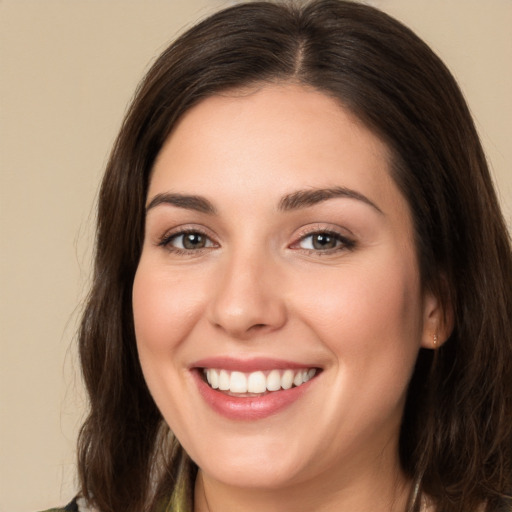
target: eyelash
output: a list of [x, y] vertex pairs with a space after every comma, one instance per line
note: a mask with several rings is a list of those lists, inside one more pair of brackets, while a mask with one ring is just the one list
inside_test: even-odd
[[[313, 253], [319, 255], [323, 255], [334, 254], [343, 251], [351, 251], [356, 247], [356, 243], [354, 240], [347, 237], [334, 230], [324, 229], [319, 228], [312, 231], [309, 231], [300, 235], [297, 241], [292, 244], [291, 247], [305, 252], [309, 254]], [[325, 249], [302, 248], [298, 245], [309, 238], [315, 237], [315, 236], [322, 235], [333, 239], [336, 243], [336, 247]]]
[[[289, 247], [310, 254], [312, 253], [320, 255], [337, 253], [341, 251], [350, 251], [354, 249], [356, 245], [355, 241], [335, 231], [326, 229], [316, 229], [313, 231], [309, 231], [300, 235], [297, 241], [293, 242]], [[205, 232], [196, 228], [194, 229], [186, 229], [176, 232], [170, 234], [166, 234], [159, 240], [157, 245], [164, 248], [177, 255], [198, 255], [205, 251], [219, 246]], [[334, 239], [336, 243], [336, 247], [325, 249], [301, 248], [300, 244], [309, 238], [319, 235], [323, 235]], [[194, 249], [189, 249], [172, 246], [172, 242], [177, 239], [184, 236], [189, 235], [198, 235], [205, 238], [207, 246]]]
[[[158, 245], [177, 255], [189, 256], [192, 255], [199, 255], [204, 251], [219, 246], [214, 242], [213, 242], [210, 236], [200, 229], [195, 228], [193, 229], [183, 229], [177, 232], [174, 232], [170, 234], [166, 234], [159, 240]], [[172, 242], [188, 235], [197, 235], [204, 238], [207, 245], [204, 247], [200, 247], [196, 249], [191, 249], [176, 247], [172, 245]]]

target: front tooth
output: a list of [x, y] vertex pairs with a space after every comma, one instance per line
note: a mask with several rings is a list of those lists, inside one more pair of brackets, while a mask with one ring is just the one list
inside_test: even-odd
[[281, 381], [280, 374], [279, 370], [272, 370], [267, 377], [266, 382], [266, 386], [267, 390], [272, 391], [276, 391], [280, 389], [281, 387]]
[[219, 380], [218, 385], [219, 383], [218, 389], [224, 391], [226, 391], [230, 389], [230, 377], [227, 371], [225, 370], [221, 370], [219, 376]]
[[266, 382], [266, 378], [263, 372], [259, 371], [250, 374], [248, 379], [247, 386], [247, 391], [251, 393], [263, 393], [267, 390]]
[[294, 374], [294, 372], [290, 369], [284, 371], [282, 378], [281, 376], [281, 387], [286, 390], [291, 388], [293, 384]]
[[247, 393], [247, 379], [243, 373], [235, 371], [232, 371], [231, 375], [229, 388], [231, 392], [238, 393]]
[[213, 369], [209, 369], [207, 372], [207, 377], [208, 381], [213, 389], [218, 389], [219, 385], [219, 374], [217, 370]]
[[300, 386], [303, 382], [303, 375], [302, 371], [298, 371], [295, 376], [293, 380], [293, 384], [296, 386]]

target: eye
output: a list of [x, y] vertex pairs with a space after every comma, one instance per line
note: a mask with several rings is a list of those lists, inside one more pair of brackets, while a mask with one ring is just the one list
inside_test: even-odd
[[295, 244], [298, 248], [310, 251], [329, 252], [333, 252], [345, 249], [352, 249], [355, 244], [353, 241], [338, 233], [329, 231], [317, 231], [319, 232], [310, 233], [304, 236]]
[[163, 246], [169, 249], [177, 252], [182, 251], [195, 251], [216, 246], [212, 240], [205, 234], [199, 231], [191, 231], [182, 231], [165, 237], [160, 241], [159, 245]]

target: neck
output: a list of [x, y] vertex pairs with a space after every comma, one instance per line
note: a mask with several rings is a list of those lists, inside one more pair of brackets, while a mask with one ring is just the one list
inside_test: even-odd
[[321, 475], [313, 481], [295, 483], [286, 488], [270, 489], [241, 488], [219, 482], [200, 470], [195, 485], [194, 512], [237, 512], [241, 510], [245, 512], [254, 512], [258, 511], [275, 512], [334, 512], [346, 511], [355, 512], [406, 512], [412, 485], [396, 464], [393, 468], [380, 464], [358, 475], [342, 476], [332, 472]]

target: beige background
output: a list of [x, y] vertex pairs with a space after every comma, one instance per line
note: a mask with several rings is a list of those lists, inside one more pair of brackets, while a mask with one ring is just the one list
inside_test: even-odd
[[[72, 496], [74, 487], [74, 442], [83, 412], [83, 401], [73, 345], [80, 302], [87, 290], [94, 211], [93, 206], [101, 173], [124, 111], [136, 85], [149, 63], [180, 30], [219, 6], [231, 3], [219, 0], [78, 0], [0, 0], [0, 145], [1, 181], [0, 188], [1, 228], [0, 237], [1, 341], [0, 364], [0, 512], [29, 512], [60, 504]], [[512, 0], [373, 0], [375, 4], [407, 23], [441, 55], [458, 79], [469, 102], [490, 159], [510, 227], [512, 216]]]

